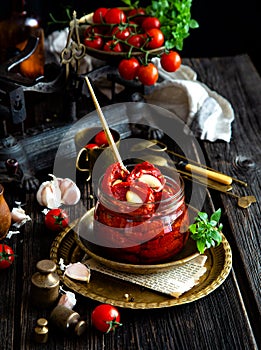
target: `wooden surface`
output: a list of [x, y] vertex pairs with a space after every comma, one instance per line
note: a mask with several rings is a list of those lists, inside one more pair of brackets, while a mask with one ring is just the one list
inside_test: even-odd
[[[73, 349], [142, 350], [157, 349], [161, 350], [222, 349], [257, 349], [261, 346], [260, 333], [261, 318], [260, 281], [260, 192], [261, 146], [260, 125], [261, 105], [260, 100], [261, 80], [247, 55], [219, 58], [194, 59], [183, 61], [196, 71], [200, 80], [229, 100], [235, 110], [235, 120], [232, 125], [232, 138], [230, 143], [220, 142], [200, 142], [209, 166], [247, 182], [248, 188], [234, 183], [234, 192], [240, 195], [255, 195], [258, 201], [247, 209], [238, 208], [235, 198], [211, 190], [206, 197], [204, 208], [210, 212], [221, 207], [223, 212], [222, 219], [225, 234], [232, 248], [233, 267], [226, 281], [216, 290], [207, 296], [192, 303], [163, 309], [143, 310], [120, 309], [123, 326], [109, 335], [101, 335], [90, 326], [90, 313], [98, 303], [77, 295], [77, 303], [76, 310], [87, 320], [88, 326], [87, 332], [79, 338], [50, 329], [48, 343], [43, 345], [36, 344], [33, 339], [33, 330], [39, 317], [49, 317], [50, 310], [39, 310], [31, 305], [30, 296], [31, 277], [36, 270], [36, 262], [49, 256], [51, 244], [55, 236], [45, 229], [40, 206], [36, 203], [34, 194], [24, 193], [9, 185], [5, 186], [6, 198], [11, 209], [15, 204], [15, 200], [26, 202], [25, 209], [32, 219], [23, 228], [20, 234], [4, 242], [12, 246], [17, 255], [14, 265], [7, 270], [0, 271], [1, 284], [0, 305], [0, 339], [1, 349], [45, 349], [52, 350]], [[56, 145], [53, 137], [46, 134], [46, 144], [47, 158], [39, 151], [38, 164], [50, 165], [52, 147], [48, 147], [48, 136], [52, 141], [54, 150]], [[71, 208], [71, 215], [77, 217], [78, 213], [76, 208]], [[40, 169], [40, 174], [44, 179], [45, 173]]]

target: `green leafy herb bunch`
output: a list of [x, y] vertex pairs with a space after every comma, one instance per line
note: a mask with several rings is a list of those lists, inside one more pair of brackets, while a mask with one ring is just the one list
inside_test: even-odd
[[195, 222], [188, 227], [191, 233], [191, 238], [196, 241], [198, 251], [202, 254], [204, 250], [215, 246], [220, 244], [222, 240], [222, 236], [221, 232], [223, 228], [223, 224], [219, 222], [221, 215], [221, 209], [219, 209], [213, 213], [209, 220], [208, 214], [204, 212], [199, 212], [197, 217], [195, 218]]

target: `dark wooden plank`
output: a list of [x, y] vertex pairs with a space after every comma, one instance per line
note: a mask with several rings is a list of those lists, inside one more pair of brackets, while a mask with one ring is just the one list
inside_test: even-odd
[[[235, 112], [235, 120], [232, 126], [232, 138], [229, 144], [222, 142], [210, 143], [206, 142], [202, 143], [205, 150], [210, 166], [232, 176], [247, 182], [248, 188], [235, 182], [233, 192], [240, 196], [253, 195], [257, 198], [257, 203], [252, 204], [248, 209], [242, 209], [237, 206], [237, 200], [227, 195], [221, 195], [225, 216], [231, 230], [228, 234], [233, 250], [234, 267], [242, 295], [246, 304], [250, 319], [257, 335], [259, 335], [259, 329], [261, 309], [260, 280], [260, 226], [256, 219], [261, 217], [261, 209], [259, 201], [260, 193], [260, 180], [258, 175], [261, 168], [261, 137], [260, 133], [261, 127], [260, 117], [261, 109], [260, 91], [261, 87], [261, 80], [247, 55], [242, 55], [234, 58], [212, 59], [200, 60], [199, 79], [211, 86], [231, 102]], [[197, 71], [198, 65], [193, 62], [193, 66]]]

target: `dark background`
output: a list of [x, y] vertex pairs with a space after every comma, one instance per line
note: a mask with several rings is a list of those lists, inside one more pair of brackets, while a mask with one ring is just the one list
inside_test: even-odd
[[[260, 25], [261, 21], [260, 0], [250, 0], [243, 2], [236, 0], [193, 0], [191, 11], [193, 19], [197, 20], [199, 24], [199, 28], [190, 31], [190, 36], [184, 42], [183, 52], [181, 53], [183, 57], [198, 57], [229, 56], [244, 53], [248, 53], [260, 74], [261, 71], [261, 54]], [[123, 2], [115, 0], [30, 0], [13, 0], [11, 1], [0, 1], [0, 19], [8, 17], [11, 13], [12, 9], [18, 10], [22, 7], [21, 3], [25, 3], [25, 8], [29, 13], [39, 17], [47, 35], [58, 27], [54, 25], [47, 25], [50, 20], [49, 13], [52, 13], [58, 20], [69, 20], [66, 16], [65, 8], [70, 6], [71, 10], [77, 10], [77, 18], [92, 11], [101, 6], [107, 7], [124, 6]], [[141, 0], [140, 4], [145, 6], [149, 4], [150, 0]]]

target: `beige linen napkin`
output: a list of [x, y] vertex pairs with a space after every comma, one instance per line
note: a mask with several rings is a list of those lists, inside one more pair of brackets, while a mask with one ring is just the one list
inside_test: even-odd
[[212, 141], [221, 140], [229, 142], [231, 138], [231, 124], [234, 119], [234, 112], [230, 103], [220, 95], [210, 89], [204, 84], [197, 80], [197, 74], [189, 67], [182, 64], [177, 72], [171, 73], [167, 72], [161, 68], [160, 61], [157, 57], [153, 60], [159, 70], [159, 81], [151, 93], [145, 96], [146, 102], [168, 109], [184, 121], [193, 134], [201, 139]]

